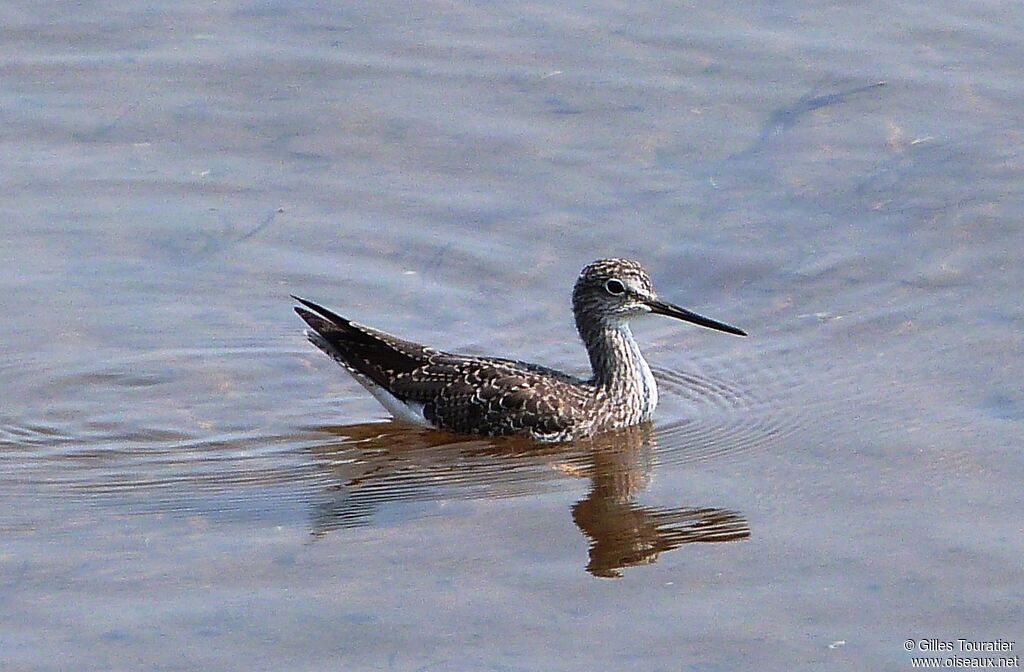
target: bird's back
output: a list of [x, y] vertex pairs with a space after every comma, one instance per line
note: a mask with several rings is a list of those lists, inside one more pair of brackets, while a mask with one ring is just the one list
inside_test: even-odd
[[565, 440], [589, 431], [598, 394], [593, 385], [553, 369], [514, 360], [454, 354], [426, 347], [350, 321], [318, 305], [295, 297], [306, 307], [295, 309], [311, 328], [310, 341], [345, 367], [377, 396], [382, 392], [422, 416], [426, 424], [454, 432], [494, 435], [527, 433], [541, 440]]

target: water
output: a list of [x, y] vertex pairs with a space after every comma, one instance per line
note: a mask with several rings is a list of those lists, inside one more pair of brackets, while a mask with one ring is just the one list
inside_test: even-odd
[[[8, 197], [0, 234], [3, 360], [0, 364], [0, 665], [6, 670], [214, 669], [559, 670], [910, 669], [905, 639], [1022, 639], [1022, 385], [1022, 148], [1024, 11], [1013, 5], [903, 2], [877, 8], [768, 3], [739, 6], [507, 4], [326, 5], [272, 1], [244, 3], [6, 3], [0, 45], [0, 180]], [[568, 292], [582, 265], [607, 254], [641, 259], [665, 298], [748, 330], [744, 340], [653, 318], [634, 329], [658, 376], [662, 400], [653, 426], [560, 447], [444, 436], [390, 425], [373, 399], [304, 341], [287, 294], [299, 293], [370, 325], [450, 350], [518, 357], [580, 373], [587, 360], [572, 331]]]

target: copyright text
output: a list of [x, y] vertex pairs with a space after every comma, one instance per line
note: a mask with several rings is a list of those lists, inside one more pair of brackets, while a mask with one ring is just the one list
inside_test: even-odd
[[1019, 655], [1015, 652], [1017, 642], [999, 639], [988, 640], [923, 638], [921, 639], [907, 639], [904, 643], [904, 649], [908, 652], [918, 652], [939, 655], [914, 657], [910, 660], [913, 668], [948, 669], [952, 668], [999, 669], [1015, 669], [1020, 667]]

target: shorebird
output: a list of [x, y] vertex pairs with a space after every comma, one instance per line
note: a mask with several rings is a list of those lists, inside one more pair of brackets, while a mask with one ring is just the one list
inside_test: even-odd
[[572, 302], [577, 331], [589, 354], [593, 376], [584, 380], [544, 366], [515, 360], [448, 353], [405, 340], [346, 319], [313, 302], [293, 296], [302, 306], [294, 309], [310, 328], [306, 334], [311, 343], [336, 360], [390, 412], [396, 420], [453, 432], [494, 436], [524, 434], [544, 443], [566, 441], [650, 421], [658, 401], [655, 379], [630, 331], [629, 320], [645, 314], [663, 315], [743, 337], [746, 332], [658, 299], [646, 270], [634, 260], [603, 258], [583, 268], [573, 289]]

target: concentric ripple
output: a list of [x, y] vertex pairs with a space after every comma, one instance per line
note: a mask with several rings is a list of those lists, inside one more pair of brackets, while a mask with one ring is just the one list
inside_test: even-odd
[[[764, 383], [764, 377], [779, 382], [783, 376], [750, 376], [753, 367], [704, 361], [685, 371], [656, 369], [663, 403], [653, 430], [649, 427], [570, 444], [544, 445], [513, 438], [468, 438], [381, 422], [338, 427], [297, 424], [294, 418], [335, 414], [329, 408], [282, 410], [276, 419], [266, 409], [279, 407], [278, 399], [302, 396], [285, 387], [288, 380], [308, 380], [300, 344], [276, 347], [254, 342], [214, 344], [210, 349], [161, 350], [28, 376], [39, 393], [65, 389], [81, 395], [77, 407], [72, 397], [53, 421], [25, 415], [0, 421], [0, 448], [9, 453], [4, 468], [6, 482], [28, 494], [123, 507], [133, 513], [248, 515], [274, 508], [310, 509], [315, 533], [367, 523], [380, 506], [396, 502], [426, 502], [450, 499], [498, 499], [557, 491], [568, 481], [582, 491], [588, 482], [616, 483], [614, 497], [631, 497], [643, 488], [654, 465], [729, 458], [777, 445], [793, 433], [796, 420], [785, 412], [778, 389]], [[122, 413], [111, 412], [110, 402], [127, 397], [133, 401]], [[185, 408], [166, 403], [168, 398], [198, 400]], [[338, 387], [359, 396], [344, 378]], [[324, 397], [322, 390], [308, 397]]]
[[709, 361], [693, 365], [692, 370], [680, 371], [659, 367], [654, 369], [662, 401], [655, 435], [658, 461], [663, 464], [680, 464], [716, 459], [736, 459], [745, 453], [767, 450], [784, 443], [800, 429], [800, 417], [788, 396], [792, 390], [790, 376], [730, 362], [724, 365]]

